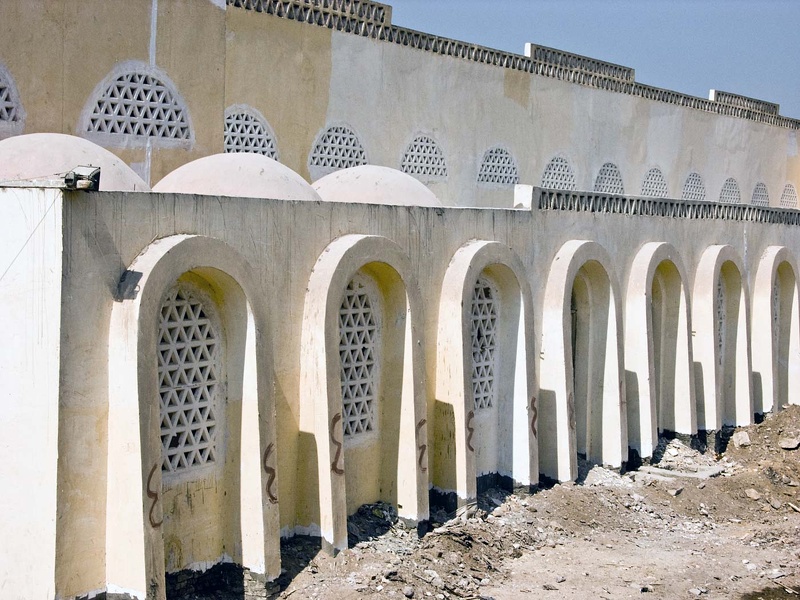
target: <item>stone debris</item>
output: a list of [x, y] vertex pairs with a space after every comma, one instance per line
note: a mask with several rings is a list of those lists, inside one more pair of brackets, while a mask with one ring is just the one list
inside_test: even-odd
[[788, 450], [794, 450], [800, 447], [800, 437], [784, 437], [779, 440], [779, 445], [781, 449]]
[[736, 448], [748, 447], [751, 445], [751, 441], [748, 432], [743, 430], [739, 430], [734, 433], [732, 437], [732, 442]]
[[762, 496], [761, 495], [758, 491], [752, 488], [749, 488], [745, 490], [745, 495], [752, 500], [756, 501], [760, 500]]

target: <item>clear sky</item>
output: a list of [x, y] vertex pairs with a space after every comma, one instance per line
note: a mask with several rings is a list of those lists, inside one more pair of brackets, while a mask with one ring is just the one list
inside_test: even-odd
[[634, 68], [639, 82], [706, 98], [710, 89], [728, 91], [780, 104], [782, 115], [800, 119], [800, 0], [378, 0], [393, 6], [392, 22], [396, 25], [522, 54], [526, 42], [549, 46]]

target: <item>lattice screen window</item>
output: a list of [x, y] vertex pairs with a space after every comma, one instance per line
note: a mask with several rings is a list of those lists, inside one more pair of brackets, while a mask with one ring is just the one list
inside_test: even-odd
[[780, 206], [786, 208], [797, 208], [797, 193], [795, 187], [791, 184], [786, 184], [783, 190], [780, 200]]
[[224, 152], [229, 153], [247, 152], [258, 153], [277, 160], [278, 156], [277, 147], [274, 134], [265, 119], [256, 111], [248, 107], [232, 107], [226, 111], [224, 126]]
[[18, 94], [16, 88], [4, 67], [0, 66], [0, 122], [9, 123], [15, 123], [19, 121], [21, 112]]
[[649, 170], [643, 181], [641, 194], [643, 197], [660, 198], [668, 198], [668, 191], [666, 182], [662, 172], [659, 168], [656, 167]]
[[717, 336], [718, 363], [722, 367], [725, 353], [725, 340], [726, 318], [726, 286], [722, 275], [720, 272], [716, 293], [716, 301], [715, 306], [716, 310], [717, 324], [716, 332]]
[[719, 202], [737, 204], [741, 202], [741, 197], [738, 184], [734, 178], [728, 178], [724, 183], [719, 198]]
[[91, 110], [86, 129], [88, 133], [119, 135], [167, 140], [190, 140], [191, 134], [186, 109], [182, 106], [173, 90], [165, 83], [150, 74], [139, 72], [130, 72], [118, 75], [102, 93]]
[[519, 183], [519, 179], [517, 163], [511, 154], [505, 149], [501, 147], [493, 147], [486, 151], [482, 160], [477, 179], [478, 183], [493, 184], [501, 186], [512, 186]]
[[367, 164], [366, 153], [356, 133], [346, 125], [328, 127], [319, 137], [313, 148], [309, 158], [309, 166], [312, 171], [312, 177], [316, 178], [341, 169], [359, 166]]
[[562, 190], [573, 191], [577, 189], [576, 180], [572, 167], [566, 159], [562, 157], [554, 157], [548, 164], [545, 169], [542, 178], [542, 187], [549, 189], [558, 189]]
[[594, 191], [612, 194], [624, 194], [624, 188], [621, 173], [618, 167], [612, 163], [605, 163], [599, 171], [594, 183]]
[[343, 421], [344, 435], [349, 437], [375, 430], [376, 406], [378, 394], [378, 380], [380, 365], [380, 302], [377, 288], [373, 280], [363, 275], [356, 275], [346, 288], [339, 312], [339, 327], [340, 339], [339, 350], [341, 366], [340, 374], [343, 403]]
[[688, 201], [706, 201], [706, 190], [701, 176], [697, 173], [691, 173], [687, 178], [684, 185], [682, 195], [682, 199]]
[[161, 423], [160, 432], [162, 447], [162, 473], [176, 473], [215, 462], [217, 451], [217, 412], [219, 408], [221, 381], [221, 341], [216, 320], [210, 312], [209, 301], [193, 287], [186, 284], [178, 284], [167, 295], [161, 307], [158, 343], [158, 367]]
[[432, 181], [445, 179], [448, 173], [446, 163], [442, 149], [433, 139], [427, 136], [418, 136], [407, 147], [401, 163], [401, 170], [423, 181]]
[[489, 279], [482, 276], [477, 280], [473, 290], [471, 309], [472, 380], [474, 400], [475, 410], [493, 407], [495, 402], [496, 390], [497, 337], [499, 296], [497, 289]]
[[751, 202], [753, 205], [762, 206], [769, 206], [769, 195], [767, 187], [764, 183], [759, 182], [756, 185], [753, 192]]

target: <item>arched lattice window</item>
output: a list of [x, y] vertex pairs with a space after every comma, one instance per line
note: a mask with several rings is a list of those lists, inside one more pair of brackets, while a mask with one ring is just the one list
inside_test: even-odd
[[497, 370], [497, 340], [499, 296], [496, 286], [486, 277], [481, 276], [477, 280], [473, 290], [471, 306], [472, 383], [475, 409], [491, 408], [495, 403], [496, 385], [495, 377]]
[[5, 136], [18, 134], [22, 132], [24, 121], [24, 113], [15, 83], [10, 73], [4, 65], [0, 64], [0, 135]]
[[768, 190], [765, 184], [761, 182], [756, 184], [753, 192], [751, 202], [753, 205], [762, 206], [769, 206], [769, 195]]
[[367, 164], [367, 158], [365, 150], [357, 134], [349, 127], [345, 125], [336, 125], [328, 128], [319, 135], [309, 157], [309, 166], [312, 178], [316, 179], [330, 173], [341, 169], [359, 166]]
[[513, 156], [505, 149], [501, 147], [493, 147], [486, 151], [483, 157], [478, 174], [478, 183], [495, 184], [499, 186], [508, 187], [519, 183], [519, 178], [517, 164]]
[[719, 202], [724, 203], [732, 203], [737, 204], [741, 202], [741, 196], [738, 184], [734, 178], [727, 178], [720, 192]]
[[643, 180], [641, 194], [644, 197], [659, 198], [668, 198], [668, 191], [666, 182], [662, 172], [659, 168], [655, 167], [649, 170]]
[[264, 117], [253, 108], [244, 106], [232, 106], [225, 111], [224, 134], [224, 151], [228, 153], [247, 152], [261, 154], [277, 160], [278, 156], [274, 133]]
[[401, 170], [423, 181], [433, 181], [446, 179], [448, 173], [443, 151], [436, 141], [427, 136], [418, 136], [407, 147], [401, 163]]
[[684, 184], [682, 195], [682, 199], [686, 201], [706, 201], [706, 190], [701, 176], [697, 173], [692, 172], [687, 178]]
[[612, 194], [624, 194], [624, 188], [621, 173], [618, 167], [612, 163], [604, 163], [599, 172], [594, 183], [594, 191]]
[[571, 166], [565, 158], [561, 157], [554, 157], [548, 164], [545, 169], [542, 176], [542, 187], [549, 189], [558, 189], [572, 191], [577, 189], [576, 179]]
[[182, 144], [190, 141], [192, 136], [187, 109], [174, 87], [163, 75], [144, 65], [129, 65], [120, 72], [112, 76], [102, 84], [96, 97], [91, 103], [82, 131], [90, 135], [143, 143], [150, 141], [155, 143]]
[[780, 200], [780, 206], [786, 208], [797, 208], [797, 193], [795, 187], [791, 184], [787, 183], [784, 188]]
[[343, 403], [343, 421], [344, 435], [349, 437], [374, 430], [376, 426], [376, 405], [378, 394], [378, 381], [380, 362], [380, 299], [375, 281], [365, 275], [357, 274], [350, 282], [346, 288], [339, 312], [339, 329], [340, 339], [339, 350], [341, 366], [340, 374]]
[[162, 447], [162, 472], [175, 473], [215, 462], [217, 451], [217, 414], [221, 401], [221, 346], [220, 331], [211, 302], [199, 289], [184, 283], [180, 283], [170, 290], [162, 304], [158, 332], [158, 365], [160, 408], [160, 432]]

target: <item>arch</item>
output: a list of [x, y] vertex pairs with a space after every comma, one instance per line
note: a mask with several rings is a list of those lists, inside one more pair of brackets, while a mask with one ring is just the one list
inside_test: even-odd
[[262, 154], [275, 160], [279, 160], [279, 156], [275, 133], [263, 115], [256, 109], [248, 105], [236, 104], [228, 107], [224, 114], [224, 153], [233, 153], [246, 152]]
[[605, 193], [624, 195], [624, 190], [623, 179], [620, 171], [616, 164], [609, 162], [603, 164], [596, 177], [594, 184], [594, 191]]
[[[481, 473], [496, 474], [523, 485], [537, 484], [538, 480], [537, 406], [534, 369], [533, 302], [525, 270], [519, 258], [509, 247], [497, 242], [473, 240], [461, 246], [453, 257], [443, 279], [439, 305], [436, 368], [436, 400], [453, 407], [453, 448], [435, 447], [435, 485], [448, 492], [455, 492], [457, 505], [462, 505], [477, 498], [477, 478]], [[498, 403], [489, 409], [476, 410], [472, 313], [473, 297], [477, 281], [488, 280], [499, 293], [499, 319], [495, 336], [498, 355], [495, 397]], [[437, 422], [437, 430], [444, 425]]]
[[441, 147], [435, 139], [427, 135], [417, 135], [407, 146], [401, 161], [401, 171], [416, 178], [421, 181], [426, 183], [445, 180], [449, 174], [444, 154]]
[[120, 147], [142, 147], [148, 146], [189, 148], [195, 139], [187, 105], [166, 73], [157, 67], [138, 61], [128, 61], [116, 65], [110, 74], [96, 86], [81, 114], [77, 131], [85, 137], [99, 144]]
[[753, 347], [759, 350], [752, 355], [754, 412], [760, 414], [779, 409], [785, 404], [797, 404], [800, 392], [800, 307], [798, 287], [798, 269], [796, 259], [787, 248], [780, 246], [770, 246], [762, 253], [758, 265], [753, 288], [752, 322], [753, 330]]
[[733, 178], [727, 178], [725, 181], [721, 190], [719, 200], [720, 203], [728, 203], [737, 204], [741, 203], [741, 195], [737, 181]]
[[495, 186], [504, 188], [512, 186], [519, 183], [519, 178], [517, 162], [508, 149], [500, 146], [496, 146], [487, 149], [483, 156], [478, 172], [477, 183], [489, 186]]
[[[271, 378], [272, 366], [269, 314], [253, 300], [265, 295], [252, 285], [258, 281], [247, 262], [224, 242], [197, 235], [175, 235], [152, 242], [132, 263], [119, 282], [117, 300], [112, 308], [109, 348], [108, 478], [106, 505], [106, 581], [108, 589], [133, 590], [138, 597], [165, 597], [165, 543], [162, 525], [165, 511], [161, 476], [162, 444], [158, 425], [159, 419], [153, 400], [159, 397], [158, 367], [154, 358], [159, 333], [158, 322], [166, 292], [189, 273], [192, 279], [220, 299], [219, 305], [230, 311], [223, 324], [228, 348], [228, 411], [238, 402], [241, 407], [240, 430], [229, 430], [227, 470], [230, 481], [239, 482], [239, 492], [226, 495], [227, 526], [239, 532], [230, 549], [241, 547], [241, 556], [232, 556], [245, 567], [273, 579], [280, 574], [279, 517], [276, 497], [263, 498], [272, 491], [261, 467], [262, 452], [276, 440]], [[238, 461], [230, 461], [230, 452], [238, 451]], [[139, 487], [141, 496], [129, 493]]]
[[648, 171], [643, 180], [641, 191], [641, 196], [655, 198], [668, 198], [669, 194], [667, 184], [663, 174], [659, 167], [653, 167]]
[[24, 131], [25, 117], [26, 117], [15, 81], [5, 64], [0, 63], [0, 139], [20, 134]]
[[548, 163], [543, 172], [542, 177], [542, 187], [550, 189], [558, 189], [570, 191], [575, 191], [577, 188], [576, 178], [572, 167], [568, 160], [561, 156], [556, 156]]
[[693, 172], [688, 175], [683, 187], [682, 194], [682, 199], [685, 201], [706, 201], [706, 189], [701, 175], [695, 172]]
[[633, 259], [625, 303], [625, 363], [629, 446], [637, 451], [644, 458], [649, 457], [658, 442], [658, 431], [663, 430], [690, 435], [696, 431], [696, 419], [691, 341], [690, 309], [686, 271], [678, 251], [670, 244], [662, 242], [645, 243]]
[[[343, 437], [339, 315], [343, 294], [348, 284], [358, 272], [372, 277], [381, 291], [385, 324], [383, 350], [392, 368], [383, 370], [383, 393], [381, 399], [386, 408], [382, 418], [391, 419], [384, 428], [393, 436], [378, 439], [380, 456], [380, 468], [385, 469], [388, 461], [390, 473], [384, 478], [391, 489], [368, 501], [382, 499], [396, 505], [400, 517], [417, 523], [428, 519], [426, 399], [423, 349], [425, 344], [421, 296], [408, 258], [397, 245], [383, 237], [351, 234], [332, 241], [319, 257], [310, 278], [305, 299], [301, 343], [300, 405], [300, 430], [314, 436], [319, 483], [319, 524], [324, 546], [332, 552], [347, 548], [348, 485], [356, 480], [347, 477], [347, 445]], [[417, 460], [398, 460], [401, 455], [405, 457], [414, 456]]]
[[785, 208], [797, 208], [797, 192], [795, 188], [791, 183], [787, 183], [784, 187], [780, 200], [780, 207]]
[[766, 186], [763, 182], [758, 182], [754, 188], [752, 195], [751, 202], [752, 205], [761, 206], [769, 206], [769, 194], [768, 190]]
[[367, 154], [358, 134], [347, 124], [339, 123], [328, 126], [319, 133], [315, 141], [308, 159], [309, 172], [313, 181], [338, 170], [368, 164]]
[[692, 320], [695, 332], [694, 347], [697, 417], [698, 429], [706, 432], [719, 431], [723, 425], [746, 425], [752, 423], [753, 409], [750, 375], [751, 370], [749, 324], [749, 298], [742, 260], [730, 245], [713, 245], [704, 251], [697, 268], [693, 290]]
[[[627, 452], [627, 432], [624, 382], [623, 378], [621, 313], [619, 288], [607, 251], [594, 241], [570, 240], [561, 247], [552, 262], [544, 294], [539, 401], [540, 463], [542, 473], [560, 481], [573, 480], [577, 475], [577, 419], [585, 418], [588, 435], [585, 448], [589, 459], [614, 467], [620, 467]], [[593, 363], [589, 368], [579, 369], [576, 378], [573, 357], [582, 353], [591, 356]], [[589, 394], [586, 385], [591, 379], [601, 393], [577, 401], [577, 393]], [[577, 306], [577, 328], [572, 325], [573, 290]], [[579, 402], [586, 410], [586, 416], [577, 416]], [[573, 343], [573, 330], [578, 334]], [[599, 408], [594, 398], [601, 399]]]

